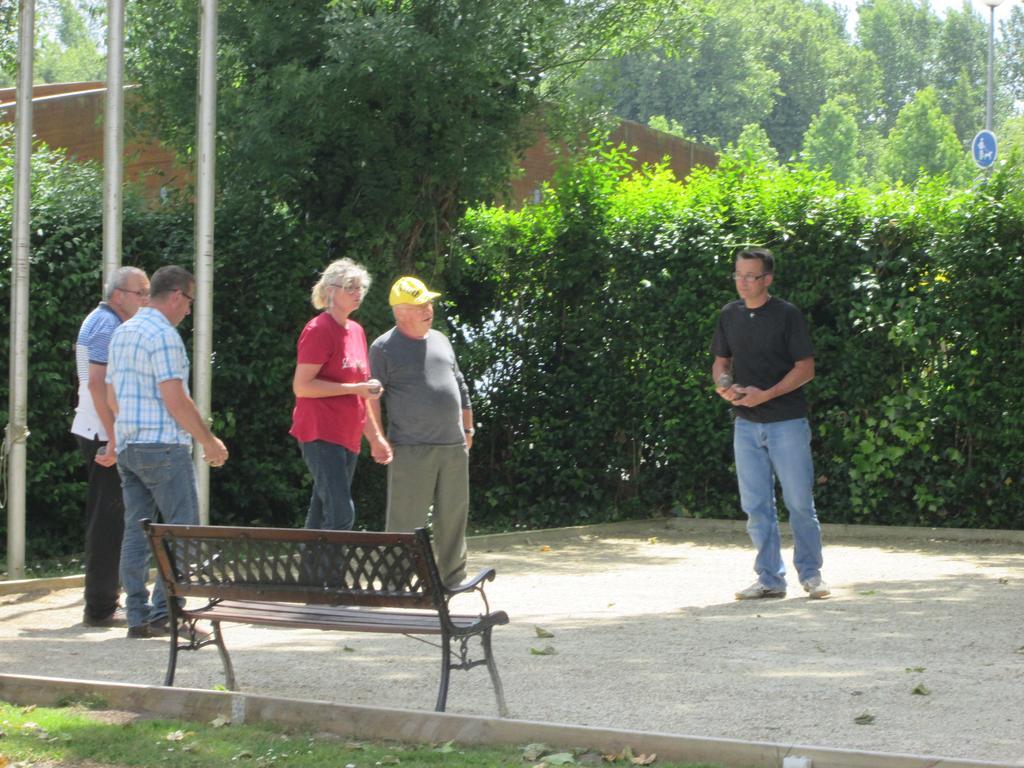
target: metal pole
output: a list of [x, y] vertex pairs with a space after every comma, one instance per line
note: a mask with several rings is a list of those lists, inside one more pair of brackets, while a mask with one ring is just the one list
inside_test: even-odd
[[7, 463], [7, 570], [9, 578], [23, 578], [25, 573], [26, 491], [26, 468], [28, 428], [27, 419], [30, 225], [31, 190], [33, 47], [34, 43], [34, 0], [20, 0], [15, 135], [15, 181], [13, 210], [9, 389], [9, 418], [4, 441], [4, 452]]
[[994, 34], [995, 24], [994, 20], [995, 12], [995, 5], [990, 5], [990, 28], [988, 52], [987, 93], [986, 107], [985, 128], [990, 131], [992, 130], [993, 104], [994, 78]]
[[124, 0], [108, 0], [108, 37], [106, 95], [104, 129], [103, 282], [105, 286], [111, 273], [121, 265], [122, 245], [122, 218], [124, 99], [123, 75], [124, 69]]
[[[211, 411], [212, 347], [212, 304], [214, 256], [215, 135], [217, 86], [216, 77], [217, 15], [217, 0], [200, 0], [200, 50], [198, 80], [195, 227], [195, 261], [196, 293], [193, 317], [194, 399], [203, 418], [209, 420]], [[193, 452], [199, 493], [200, 523], [209, 525], [209, 467], [202, 458], [199, 448]]]

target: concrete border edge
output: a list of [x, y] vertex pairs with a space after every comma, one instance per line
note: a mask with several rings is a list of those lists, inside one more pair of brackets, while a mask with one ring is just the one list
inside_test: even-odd
[[636, 753], [657, 753], [661, 761], [713, 762], [728, 768], [779, 768], [786, 756], [811, 757], [815, 768], [1015, 768], [1009, 763], [871, 752], [665, 734], [411, 710], [353, 706], [320, 701], [279, 698], [238, 693], [20, 675], [0, 674], [0, 699], [18, 705], [54, 706], [78, 698], [101, 696], [109, 707], [174, 719], [207, 722], [219, 716], [235, 721], [242, 715], [247, 723], [266, 722], [344, 736], [421, 743], [454, 742], [469, 745], [523, 745], [537, 741], [563, 748], [589, 748], [618, 753], [628, 746]]

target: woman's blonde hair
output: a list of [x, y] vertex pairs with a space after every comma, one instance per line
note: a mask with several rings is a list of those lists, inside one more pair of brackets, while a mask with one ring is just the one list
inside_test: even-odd
[[357, 281], [361, 284], [362, 296], [366, 295], [371, 283], [371, 278], [366, 269], [361, 265], [348, 258], [343, 258], [329, 264], [313, 287], [311, 293], [311, 301], [314, 308], [321, 310], [330, 308], [331, 288], [345, 288]]

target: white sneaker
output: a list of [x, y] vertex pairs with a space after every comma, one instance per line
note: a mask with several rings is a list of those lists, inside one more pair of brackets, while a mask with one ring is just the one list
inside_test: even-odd
[[831, 593], [829, 588], [825, 582], [819, 577], [815, 577], [801, 583], [803, 587], [811, 599], [823, 599], [829, 597]]
[[782, 598], [786, 596], [786, 591], [785, 587], [779, 588], [771, 588], [764, 585], [759, 581], [756, 581], [748, 587], [735, 593], [735, 599], [740, 600], [771, 598]]

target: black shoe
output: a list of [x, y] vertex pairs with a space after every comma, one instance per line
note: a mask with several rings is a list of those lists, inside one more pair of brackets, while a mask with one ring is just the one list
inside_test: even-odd
[[165, 637], [171, 635], [167, 616], [159, 619], [149, 622], [148, 627], [151, 637]]
[[170, 634], [168, 627], [168, 623], [166, 618], [162, 618], [149, 623], [135, 626], [129, 626], [126, 637], [134, 639], [140, 639], [166, 637]]
[[84, 611], [82, 624], [89, 627], [106, 628], [127, 626], [127, 620], [123, 608], [117, 607], [112, 613], [103, 618], [95, 618]]
[[133, 639], [144, 639], [154, 637], [150, 629], [150, 625], [146, 624], [133, 626], [128, 627], [126, 638]]

